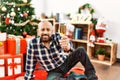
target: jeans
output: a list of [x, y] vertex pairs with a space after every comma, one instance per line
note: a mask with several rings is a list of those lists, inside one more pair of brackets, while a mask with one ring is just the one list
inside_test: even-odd
[[95, 74], [95, 70], [89, 59], [85, 50], [83, 47], [80, 47], [78, 48], [69, 55], [63, 64], [59, 67], [55, 69], [48, 72], [48, 75], [47, 80], [73, 80], [75, 79], [70, 79], [64, 78], [64, 73], [65, 75], [68, 71], [69, 73], [69, 70], [73, 67], [79, 62], [82, 62], [80, 63], [84, 66], [85, 70], [85, 75], [86, 75], [88, 80], [98, 80], [97, 76]]

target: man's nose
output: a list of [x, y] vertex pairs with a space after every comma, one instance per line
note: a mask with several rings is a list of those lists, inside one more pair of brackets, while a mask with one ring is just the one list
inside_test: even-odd
[[44, 30], [44, 34], [48, 33], [48, 31], [46, 30]]

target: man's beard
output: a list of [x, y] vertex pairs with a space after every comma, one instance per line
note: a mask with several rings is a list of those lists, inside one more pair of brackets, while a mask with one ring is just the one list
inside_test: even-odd
[[[47, 42], [51, 41], [51, 37], [49, 35], [45, 34], [41, 36], [41, 41], [43, 42]], [[49, 36], [46, 38], [42, 37], [44, 36]]]

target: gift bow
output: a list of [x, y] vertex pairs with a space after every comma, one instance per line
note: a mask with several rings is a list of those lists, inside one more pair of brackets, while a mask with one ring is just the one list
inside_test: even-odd
[[10, 69], [17, 68], [17, 63], [13, 63], [13, 62], [9, 64], [10, 68]]

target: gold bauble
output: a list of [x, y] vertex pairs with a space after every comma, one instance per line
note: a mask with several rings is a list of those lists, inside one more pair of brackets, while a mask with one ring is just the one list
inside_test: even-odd
[[1, 9], [4, 13], [7, 9], [6, 7], [2, 7]]
[[15, 12], [11, 12], [11, 14], [9, 14], [13, 17], [17, 15], [16, 14]]

